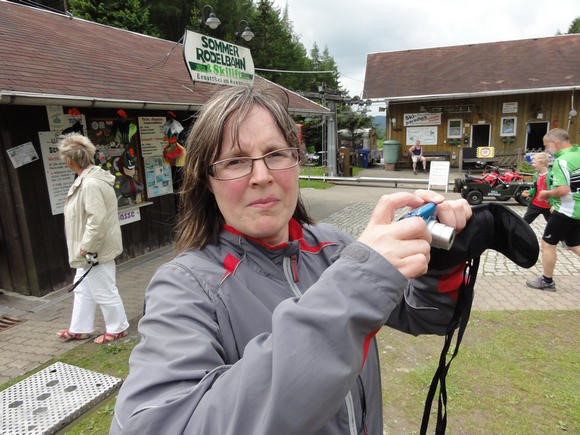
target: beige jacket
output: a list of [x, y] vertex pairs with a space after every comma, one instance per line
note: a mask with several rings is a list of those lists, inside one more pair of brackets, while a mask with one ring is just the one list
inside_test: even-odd
[[123, 252], [121, 231], [118, 216], [117, 200], [114, 188], [115, 177], [111, 174], [96, 166], [91, 165], [81, 173], [70, 188], [68, 192], [64, 207], [65, 229], [68, 251], [69, 263], [72, 268], [86, 268], [88, 264], [84, 257], [79, 254], [81, 250], [97, 254], [99, 263], [112, 261]]

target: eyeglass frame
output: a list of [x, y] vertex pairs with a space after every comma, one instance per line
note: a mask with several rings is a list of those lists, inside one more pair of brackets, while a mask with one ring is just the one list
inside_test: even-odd
[[[290, 169], [297, 166], [301, 162], [300, 148], [296, 147], [285, 147], [287, 148], [282, 148], [271, 151], [259, 157], [249, 157], [245, 156], [239, 157], [235, 157], [224, 159], [214, 162], [209, 165], [209, 175], [216, 180], [221, 181], [229, 181], [239, 179], [247, 176], [251, 174], [253, 170], [254, 161], [259, 160], [263, 160], [265, 165], [269, 171], [280, 171]], [[216, 177], [214, 173], [215, 172], [214, 167], [221, 163], [227, 162], [233, 160], [239, 160], [250, 161], [251, 163], [249, 171], [245, 175], [237, 176], [232, 178], [228, 178]], [[296, 152], [296, 162], [290, 166], [283, 168], [276, 169], [274, 168], [270, 168], [266, 160], [267, 157], [274, 153], [289, 150]]]

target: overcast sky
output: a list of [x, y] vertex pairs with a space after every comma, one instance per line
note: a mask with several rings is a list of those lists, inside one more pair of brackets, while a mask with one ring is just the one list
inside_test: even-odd
[[287, 4], [289, 15], [294, 31], [309, 52], [315, 41], [321, 50], [326, 46], [336, 62], [341, 76], [341, 83], [351, 96], [362, 96], [367, 54], [372, 53], [522, 39], [553, 36], [558, 32], [566, 33], [573, 20], [580, 15], [580, 0], [545, 1], [541, 0], [487, 0], [483, 1], [457, 0], [279, 0], [273, 0], [274, 5], [282, 11]]

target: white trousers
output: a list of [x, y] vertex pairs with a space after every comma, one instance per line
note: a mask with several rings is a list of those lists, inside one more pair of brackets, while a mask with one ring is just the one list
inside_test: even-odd
[[[74, 299], [72, 315], [69, 330], [73, 333], [93, 333], [96, 305], [100, 306], [105, 324], [106, 332], [115, 334], [126, 330], [129, 326], [122, 300], [116, 285], [116, 262], [112, 261], [94, 266], [81, 283], [74, 289]], [[76, 269], [75, 282], [85, 273], [86, 269]]]

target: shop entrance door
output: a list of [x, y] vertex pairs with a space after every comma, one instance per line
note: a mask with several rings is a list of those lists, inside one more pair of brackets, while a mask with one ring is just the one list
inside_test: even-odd
[[490, 124], [473, 124], [471, 131], [471, 147], [473, 148], [482, 147], [486, 147], [490, 146], [490, 136], [491, 128]]

